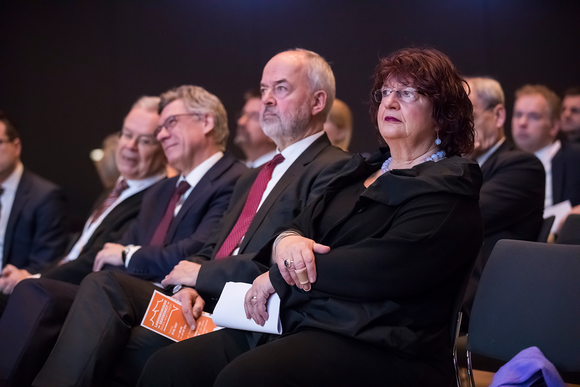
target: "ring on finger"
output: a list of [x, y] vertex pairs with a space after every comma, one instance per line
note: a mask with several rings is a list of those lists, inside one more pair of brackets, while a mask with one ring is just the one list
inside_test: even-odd
[[251, 299], [251, 302], [257, 302], [257, 296], [253, 296]]
[[284, 259], [284, 266], [289, 269], [293, 264], [293, 260], [286, 259], [285, 261]]

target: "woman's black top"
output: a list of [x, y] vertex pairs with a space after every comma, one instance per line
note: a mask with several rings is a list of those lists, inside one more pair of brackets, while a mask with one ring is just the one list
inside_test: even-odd
[[481, 247], [483, 230], [478, 201], [482, 177], [478, 164], [460, 157], [453, 157], [434, 162], [426, 162], [406, 170], [394, 170], [382, 175], [366, 189], [363, 182], [382, 165], [386, 155], [383, 149], [366, 162], [360, 155], [355, 156], [329, 184], [321, 197], [303, 210], [291, 226], [303, 235], [332, 248], [328, 254], [316, 254], [317, 279], [309, 293], [284, 283], [276, 264], [270, 270], [270, 279], [282, 301], [281, 317], [285, 335], [301, 329], [317, 329], [333, 332], [412, 356], [420, 356], [436, 352], [449, 345], [452, 308], [459, 288]]

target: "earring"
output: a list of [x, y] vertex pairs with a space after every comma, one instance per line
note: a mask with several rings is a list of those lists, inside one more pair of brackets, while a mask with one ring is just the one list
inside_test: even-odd
[[439, 137], [439, 130], [437, 130], [436, 133], [437, 133], [437, 137], [435, 141], [436, 146], [437, 145], [440, 145], [441, 143], [441, 139]]

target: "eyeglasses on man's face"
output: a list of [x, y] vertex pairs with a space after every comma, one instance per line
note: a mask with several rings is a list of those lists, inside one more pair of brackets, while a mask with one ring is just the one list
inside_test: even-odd
[[411, 103], [417, 101], [421, 93], [415, 89], [410, 87], [400, 90], [384, 87], [373, 92], [374, 99], [377, 103], [381, 103], [383, 99], [387, 98], [394, 93], [397, 99], [403, 102], [407, 103]]
[[179, 122], [178, 117], [187, 116], [195, 116], [199, 117], [204, 115], [201, 113], [190, 113], [186, 114], [178, 114], [169, 116], [164, 122], [164, 123], [156, 128], [153, 134], [155, 139], [164, 127], [168, 132], [170, 132], [174, 129], [178, 122]]

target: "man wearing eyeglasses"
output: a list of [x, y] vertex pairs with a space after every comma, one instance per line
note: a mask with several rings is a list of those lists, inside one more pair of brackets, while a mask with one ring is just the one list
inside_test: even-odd
[[261, 95], [259, 89], [256, 88], [248, 91], [245, 95], [245, 103], [240, 116], [237, 122], [236, 134], [234, 140], [234, 144], [241, 148], [246, 157], [246, 166], [249, 168], [257, 168], [269, 161], [276, 155], [276, 145], [273, 140], [265, 134], [259, 122], [259, 114], [261, 103]]
[[21, 143], [19, 134], [14, 125], [4, 113], [0, 111], [0, 267], [2, 271], [0, 278], [0, 312], [8, 299], [4, 295], [10, 294], [13, 287], [12, 272], [23, 270], [33, 274], [37, 273], [63, 254], [67, 241], [65, 218], [66, 211], [64, 195], [59, 187], [24, 168], [20, 159]]
[[504, 125], [506, 117], [503, 91], [499, 82], [490, 78], [467, 78], [470, 90], [469, 97], [473, 105], [475, 133], [475, 148], [470, 157], [476, 160], [480, 166], [483, 174], [483, 182], [480, 194], [480, 207], [484, 224], [484, 242], [479, 256], [476, 262], [466, 296], [464, 309], [468, 317], [479, 280], [484, 267], [495, 244], [501, 239], [511, 239], [536, 241], [542, 224], [545, 176], [542, 164], [534, 155], [515, 149], [514, 145], [507, 141], [504, 134]]
[[[153, 132], [163, 149], [169, 165], [181, 172], [179, 176], [161, 181], [149, 189], [143, 200], [138, 218], [125, 233], [118, 243], [108, 243], [96, 255], [90, 268], [97, 273], [88, 274], [79, 287], [68, 283], [59, 285], [60, 290], [66, 286], [69, 292], [60, 297], [58, 306], [70, 315], [78, 313], [77, 307], [90, 309], [79, 312], [92, 321], [89, 325], [83, 323], [67, 331], [81, 336], [80, 340], [75, 339], [65, 347], [73, 353], [76, 348], [91, 347], [101, 334], [97, 324], [104, 323], [104, 317], [97, 312], [108, 300], [104, 297], [93, 297], [86, 294], [94, 284], [102, 285], [115, 294], [113, 298], [124, 302], [118, 284], [133, 279], [136, 285], [148, 289], [156, 287], [151, 283], [160, 282], [179, 261], [200, 250], [217, 224], [227, 207], [236, 181], [247, 168], [224, 150], [228, 134], [226, 111], [218, 98], [198, 86], [182, 86], [161, 95], [159, 125]], [[13, 328], [12, 333], [22, 343], [21, 354], [12, 368], [14, 384], [29, 385], [48, 355], [57, 338], [63, 319], [35, 330], [26, 326]], [[66, 364], [60, 364], [67, 370], [57, 374], [63, 377], [69, 372], [79, 372], [85, 369], [80, 364], [89, 360], [84, 355], [67, 356]], [[88, 362], [93, 366], [104, 360], [96, 357]], [[34, 360], [27, 362], [23, 361], [27, 355]]]

